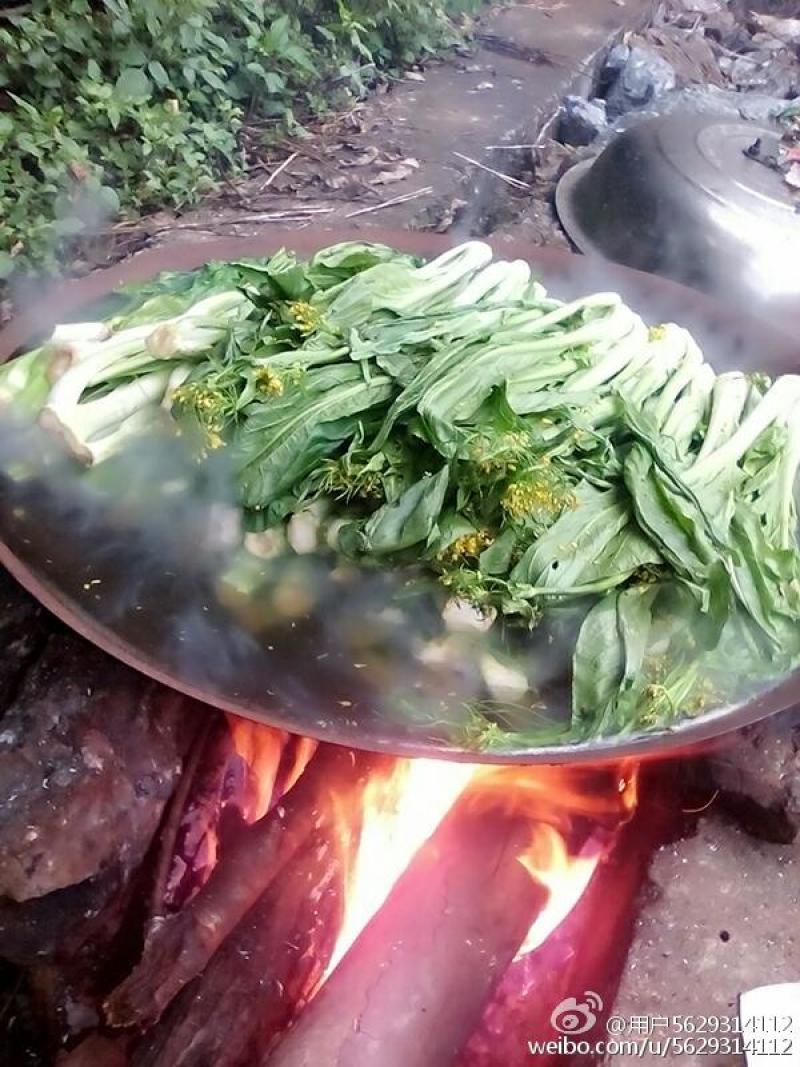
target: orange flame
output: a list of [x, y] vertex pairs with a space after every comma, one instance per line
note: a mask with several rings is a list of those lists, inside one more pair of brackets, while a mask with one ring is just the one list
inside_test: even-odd
[[590, 884], [602, 854], [596, 849], [589, 855], [570, 856], [564, 838], [552, 827], [543, 825], [536, 828], [534, 844], [526, 854], [520, 857], [520, 861], [533, 877], [547, 888], [549, 895], [545, 905], [536, 918], [517, 954], [517, 960], [540, 947], [571, 913]]
[[248, 794], [242, 814], [246, 821], [252, 823], [261, 818], [269, 808], [276, 776], [287, 737], [285, 733], [237, 716], [232, 715], [227, 718], [235, 752], [244, 762], [248, 775]]
[[594, 769], [555, 767], [489, 767], [419, 759], [397, 761], [389, 774], [376, 774], [365, 790], [361, 812], [339, 811], [338, 826], [345, 852], [354, 855], [348, 877], [343, 925], [325, 978], [332, 972], [382, 905], [412, 860], [457, 802], [529, 818], [532, 832], [531, 844], [518, 858], [532, 876], [549, 890], [549, 900], [534, 922], [517, 956], [533, 951], [568, 916], [585, 891], [601, 858], [599, 851], [571, 856], [566, 837], [576, 817], [582, 816], [619, 825], [631, 817], [637, 802], [637, 771], [632, 765]]
[[[569, 838], [578, 818], [588, 819], [612, 830], [630, 819], [637, 805], [638, 767], [631, 763], [586, 768], [573, 766], [495, 767], [419, 759], [397, 759], [388, 772], [382, 764], [367, 784], [358, 811], [342, 806], [335, 819], [343, 857], [350, 857], [342, 925], [325, 978], [332, 972], [382, 905], [421, 847], [431, 837], [457, 802], [513, 818], [526, 817], [531, 827], [530, 845], [519, 855], [519, 863], [549, 891], [547, 903], [536, 918], [518, 952], [517, 959], [538, 948], [569, 915], [586, 890], [603, 855], [603, 840], [613, 840], [613, 834], [591, 836], [584, 852], [570, 853]], [[285, 733], [239, 717], [228, 716], [234, 749], [249, 770], [245, 817], [250, 823], [265, 815], [278, 792], [284, 794], [298, 780], [318, 745], [314, 740], [288, 737]], [[294, 760], [287, 770], [287, 758]]]
[[[274, 798], [275, 787], [281, 762], [290, 737], [284, 732], [238, 716], [228, 715], [228, 723], [234, 749], [245, 765], [248, 777], [248, 787], [242, 811], [243, 818], [249, 823], [257, 821], [267, 813]], [[309, 738], [298, 737], [292, 739], [294, 750], [291, 754], [293, 762], [287, 773], [281, 775], [280, 791], [283, 795], [296, 783], [317, 748], [317, 742]]]
[[[420, 759], [396, 761], [389, 776], [376, 775], [365, 790], [360, 834], [353, 863], [347, 879], [347, 892], [343, 923], [326, 976], [332, 972], [350, 948], [357, 937], [385, 902], [393, 887], [417, 852], [433, 833], [471, 780], [475, 769], [469, 765]], [[353, 813], [341, 813], [340, 829], [349, 835]]]

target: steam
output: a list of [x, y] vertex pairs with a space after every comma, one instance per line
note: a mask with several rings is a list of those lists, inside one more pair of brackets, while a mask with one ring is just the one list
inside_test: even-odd
[[[508, 699], [510, 679], [521, 722], [540, 701], [525, 679], [535, 676], [539, 685], [567, 675], [568, 649], [557, 656], [545, 636], [513, 638], [453, 602], [434, 577], [420, 570], [391, 571], [357, 567], [330, 552], [324, 514], [310, 510], [294, 518], [286, 534], [244, 535], [232, 487], [236, 484], [224, 450], [199, 463], [182, 439], [170, 434], [140, 438], [114, 458], [88, 471], [81, 469], [38, 425], [23, 425], [0, 417], [0, 528], [7, 548], [35, 581], [57, 592], [66, 619], [108, 647], [109, 633], [136, 664], [229, 709], [259, 714], [289, 729], [375, 747], [449, 746], [465, 732], [476, 707], [497, 706]], [[558, 700], [566, 715], [569, 699]]]
[[174, 671], [193, 686], [214, 684], [220, 675], [228, 675], [254, 648], [243, 633], [225, 631], [211, 610], [213, 580], [241, 539], [239, 512], [232, 497], [232, 480], [223, 461], [197, 465], [180, 439], [168, 434], [140, 440], [105, 464], [87, 473], [60, 451], [58, 445], [36, 425], [21, 423], [0, 417], [0, 477], [3, 483], [0, 510], [4, 540], [9, 550], [35, 578], [64, 595], [69, 608], [125, 641], [134, 651], [153, 664]]
[[[54, 199], [55, 215], [47, 231], [47, 239], [42, 258], [56, 262], [64, 258], [65, 244], [79, 251], [94, 238], [106, 232], [119, 213], [120, 205], [116, 192], [108, 186], [104, 186], [80, 164], [75, 164], [72, 172], [70, 195], [60, 195]], [[58, 270], [50, 269], [45, 275], [29, 270], [15, 272], [7, 285], [11, 304], [17, 311], [35, 308], [40, 305], [43, 285], [52, 285], [54, 279], [62, 276]], [[24, 253], [24, 245], [19, 250]]]

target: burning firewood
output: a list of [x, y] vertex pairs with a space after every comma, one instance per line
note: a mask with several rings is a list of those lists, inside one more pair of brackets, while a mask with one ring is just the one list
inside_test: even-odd
[[244, 830], [216, 868], [209, 881], [183, 910], [154, 925], [148, 933], [142, 959], [131, 975], [111, 994], [106, 1005], [107, 1020], [113, 1026], [142, 1026], [156, 1021], [178, 992], [202, 971], [219, 947], [297, 853], [314, 830], [321, 830], [335, 819], [337, 803], [355, 799], [366, 785], [368, 768], [375, 768], [377, 757], [327, 745], [317, 753], [288, 796], [265, 817]]
[[494, 985], [512, 959], [546, 895], [518, 861], [528, 842], [529, 828], [524, 821], [493, 812], [478, 815], [460, 804], [416, 856], [383, 906], [276, 1049], [263, 1052], [261, 1067], [423, 1067], [446, 1067], [456, 1059]]
[[343, 856], [335, 834], [314, 835], [283, 874], [250, 911], [212, 959], [205, 971], [182, 991], [133, 1055], [130, 1067], [232, 1067], [257, 1061], [258, 1052], [283, 1030], [317, 985], [330, 959], [341, 922], [343, 878]]
[[[598, 1017], [589, 1039], [604, 1037], [604, 1019], [610, 1012], [630, 943], [637, 911], [636, 903], [652, 852], [676, 831], [682, 816], [670, 798], [674, 795], [674, 781], [669, 775], [649, 775], [644, 801], [630, 820], [623, 820], [617, 828], [595, 826], [579, 852], [586, 857], [594, 856], [598, 860], [588, 883], [560, 921], [548, 923], [532, 951], [520, 955], [504, 975], [458, 1061], [458, 1067], [525, 1067], [533, 1061], [527, 1041], [555, 1041], [560, 1035], [551, 1018], [560, 1004], [570, 998], [593, 998], [585, 1007]], [[563, 901], [572, 897], [569, 879], [578, 876], [580, 863], [564, 873], [562, 885], [557, 878], [550, 881], [559, 916], [564, 912]], [[535, 1058], [540, 1067], [554, 1067], [563, 1061], [557, 1054], [542, 1053]]]

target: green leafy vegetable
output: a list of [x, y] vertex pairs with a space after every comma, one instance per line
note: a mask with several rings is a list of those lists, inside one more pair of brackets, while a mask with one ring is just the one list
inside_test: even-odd
[[472, 744], [535, 744], [669, 727], [800, 665], [800, 573], [795, 486], [800, 459], [800, 379], [713, 373], [689, 333], [672, 323], [649, 329], [615, 294], [601, 293], [565, 304], [548, 297], [525, 264], [494, 262], [487, 246], [472, 241], [426, 264], [384, 246], [353, 242], [324, 249], [307, 262], [284, 250], [263, 261], [210, 265], [190, 275], [167, 275], [123, 293], [104, 321], [59, 327], [49, 342], [0, 369], [0, 404], [53, 428], [84, 463], [100, 464], [130, 441], [167, 421], [195, 444], [199, 458], [226, 449], [248, 528], [281, 530], [296, 512], [318, 506], [328, 517], [331, 549], [374, 567], [422, 567], [437, 576], [446, 594], [481, 615], [495, 637], [524, 648], [522, 689], [535, 694], [548, 657], [530, 652], [531, 630], [538, 627], [572, 653], [572, 718], [562, 726], [537, 713], [527, 721], [486, 699], [469, 708], [467, 735]]

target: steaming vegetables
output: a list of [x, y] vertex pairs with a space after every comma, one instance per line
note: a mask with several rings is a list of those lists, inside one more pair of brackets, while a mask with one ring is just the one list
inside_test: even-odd
[[[122, 306], [102, 322], [58, 327], [50, 342], [0, 369], [0, 402], [42, 421], [85, 464], [101, 464], [134, 437], [169, 422], [205, 456], [224, 450], [249, 530], [281, 528], [313, 502], [325, 502], [339, 552], [370, 566], [423, 566], [435, 574], [452, 597], [474, 606], [502, 628], [558, 627], [573, 636], [572, 723], [558, 737], [567, 740], [667, 726], [800, 664], [800, 576], [794, 488], [800, 457], [800, 378], [714, 374], [688, 332], [673, 324], [649, 327], [612, 292], [564, 304], [548, 296], [524, 263], [494, 262], [487, 246], [472, 241], [427, 264], [382, 246], [351, 243], [326, 249], [304, 264], [285, 251], [259, 262], [212, 265], [192, 275], [167, 275], [124, 293]], [[552, 727], [514, 721], [514, 738], [502, 708], [477, 706], [467, 734], [475, 745], [552, 742]]]

